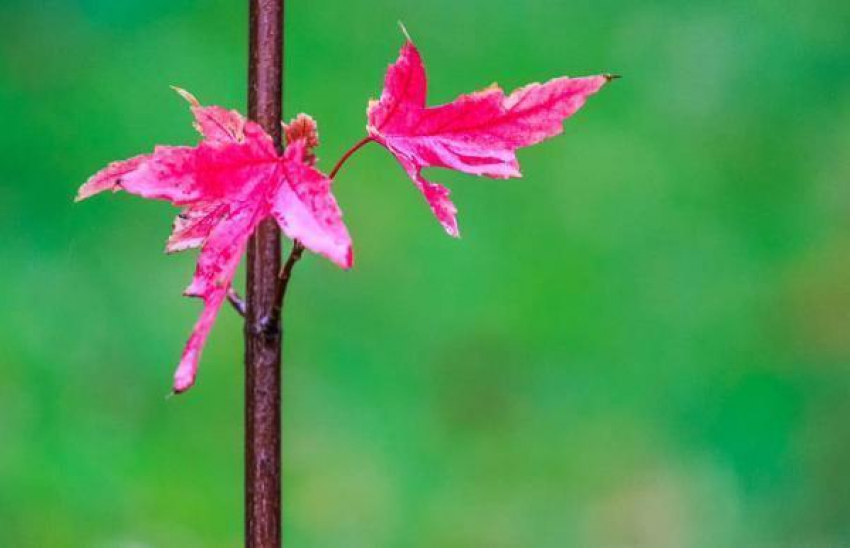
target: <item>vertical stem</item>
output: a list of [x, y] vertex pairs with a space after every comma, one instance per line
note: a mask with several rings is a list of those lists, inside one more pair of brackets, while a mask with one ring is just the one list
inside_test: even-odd
[[[245, 545], [250, 548], [276, 548], [281, 546], [281, 329], [279, 321], [270, 321], [276, 305], [277, 281], [281, 263], [280, 233], [274, 221], [269, 219], [258, 227], [248, 246], [245, 337]], [[259, 123], [273, 138], [280, 151], [281, 145], [283, 22], [283, 0], [250, 0], [250, 43], [248, 103], [249, 117]]]

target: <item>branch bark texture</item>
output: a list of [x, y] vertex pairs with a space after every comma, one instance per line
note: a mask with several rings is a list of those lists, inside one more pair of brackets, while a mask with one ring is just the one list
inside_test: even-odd
[[[245, 544], [248, 548], [275, 548], [281, 546], [281, 354], [282, 331], [280, 321], [272, 321], [278, 306], [278, 275], [281, 264], [281, 247], [280, 232], [274, 220], [268, 219], [259, 226], [248, 244], [245, 337]], [[283, 0], [249, 0], [250, 24], [248, 111], [249, 117], [260, 124], [273, 138], [280, 151], [282, 144], [281, 133], [283, 58]]]

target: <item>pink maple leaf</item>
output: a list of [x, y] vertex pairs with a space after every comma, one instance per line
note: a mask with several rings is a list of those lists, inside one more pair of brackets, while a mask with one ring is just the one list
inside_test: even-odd
[[214, 106], [202, 107], [190, 93], [177, 89], [190, 103], [196, 127], [203, 137], [198, 147], [157, 146], [153, 153], [113, 163], [90, 178], [79, 190], [77, 201], [107, 190], [122, 190], [147, 198], [165, 200], [184, 209], [177, 218], [166, 248], [169, 253], [201, 246], [194, 278], [183, 294], [204, 299], [203, 311], [185, 348], [174, 378], [174, 392], [186, 391], [194, 383], [201, 352], [218, 312], [228, 293], [233, 277], [250, 236], [259, 223], [270, 216], [274, 218], [287, 236], [345, 268], [352, 267], [351, 240], [336, 201], [331, 192], [331, 180], [308, 164], [308, 140], [298, 139], [290, 143], [282, 155], [277, 152], [270, 136], [257, 124], [244, 118], [237, 112]]
[[395, 157], [425, 197], [435, 215], [450, 235], [458, 236], [455, 206], [449, 198], [449, 189], [425, 179], [421, 170], [426, 167], [448, 168], [471, 174], [498, 178], [521, 177], [515, 151], [519, 148], [530, 146], [561, 133], [563, 121], [574, 113], [612, 77], [603, 75], [580, 78], [556, 78], [545, 83], [534, 83], [518, 89], [507, 96], [496, 84], [481, 91], [459, 97], [451, 103], [435, 107], [426, 107], [427, 78], [419, 52], [408, 36], [397, 61], [389, 67], [380, 101], [371, 101], [368, 110], [368, 131], [371, 138], [386, 147]]

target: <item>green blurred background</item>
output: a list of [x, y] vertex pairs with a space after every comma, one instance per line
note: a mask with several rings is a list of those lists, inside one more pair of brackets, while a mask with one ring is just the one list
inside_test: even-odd
[[[357, 268], [346, 273], [313, 256], [299, 265], [287, 305], [285, 357], [285, 536], [289, 547], [850, 547], [850, 153], [850, 3], [835, 1], [685, 1], [291, 0], [287, 10], [285, 112], [311, 112], [321, 124], [323, 169], [364, 134], [366, 100], [375, 96], [403, 38], [395, 21], [404, 20], [429, 66], [433, 104], [497, 81], [508, 88], [558, 75], [623, 74], [567, 123], [565, 136], [520, 153], [525, 179], [498, 181], [440, 172], [431, 175], [452, 188], [464, 238], [447, 238], [395, 161], [377, 146], [366, 147], [342, 172], [335, 188], [356, 243]], [[179, 296], [193, 272], [195, 254], [162, 255], [174, 209], [120, 194], [73, 205], [75, 188], [103, 164], [164, 144], [195, 143], [187, 107], [167, 86], [181, 84], [205, 102], [245, 109], [247, 2], [220, 0], [4, 0], [0, 6], [0, 446], [0, 547], [233, 547], [242, 537], [242, 349], [240, 321], [225, 309], [208, 344], [198, 385], [184, 397], [166, 399], [171, 376], [200, 304]]]

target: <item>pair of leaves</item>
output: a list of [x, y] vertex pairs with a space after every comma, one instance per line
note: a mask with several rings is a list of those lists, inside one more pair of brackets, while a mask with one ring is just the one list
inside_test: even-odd
[[[331, 179], [312, 166], [315, 140], [305, 136], [291, 139], [283, 154], [278, 153], [270, 136], [257, 124], [232, 111], [215, 106], [204, 107], [188, 92], [177, 90], [189, 101], [202, 142], [196, 147], [157, 146], [153, 153], [113, 163], [94, 175], [80, 189], [77, 200], [108, 190], [121, 190], [147, 198], [168, 201], [182, 209], [166, 246], [169, 252], [201, 247], [195, 275], [185, 294], [204, 300], [204, 309], [185, 348], [174, 379], [174, 391], [183, 392], [194, 384], [202, 348], [230, 288], [232, 279], [251, 234], [261, 221], [272, 216], [287, 236], [345, 268], [353, 266], [352, 242], [331, 189]], [[610, 77], [562, 78], [523, 87], [508, 95], [496, 86], [461, 97], [451, 103], [432, 108], [426, 107], [427, 79], [419, 52], [408, 38], [397, 61], [389, 67], [381, 99], [368, 105], [368, 137], [389, 149], [425, 197], [432, 210], [449, 234], [458, 236], [456, 209], [446, 188], [422, 177], [424, 167], [442, 167], [477, 175], [501, 178], [521, 176], [515, 151], [561, 133], [563, 120], [576, 112]]]

